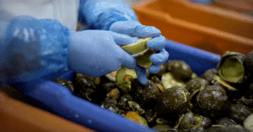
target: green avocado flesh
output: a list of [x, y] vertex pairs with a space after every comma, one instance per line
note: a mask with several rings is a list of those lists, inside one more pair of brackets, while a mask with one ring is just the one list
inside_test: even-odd
[[140, 55], [136, 57], [135, 58], [138, 65], [142, 67], [147, 68], [151, 65], [152, 65], [152, 63], [149, 58], [153, 53], [154, 53], [156, 52], [152, 50], [148, 50], [147, 52], [142, 55]]
[[[131, 89], [131, 79], [133, 79], [137, 78], [137, 76], [135, 70], [126, 68], [125, 67], [121, 67], [118, 71], [116, 75], [116, 84], [120, 89], [126, 93], [130, 91]], [[131, 77], [127, 79], [128, 78], [124, 78], [127, 77], [127, 76]]]
[[132, 55], [133, 54], [139, 53], [140, 52], [146, 49], [147, 49], [146, 43], [152, 38], [149, 37], [147, 38], [140, 38], [139, 41], [128, 45], [121, 46], [121, 48], [127, 52]]
[[219, 73], [222, 77], [224, 80], [232, 82], [236, 82], [244, 76], [244, 68], [242, 64], [235, 58], [231, 58], [231, 57], [227, 59], [226, 59], [223, 64], [222, 64], [220, 68]]

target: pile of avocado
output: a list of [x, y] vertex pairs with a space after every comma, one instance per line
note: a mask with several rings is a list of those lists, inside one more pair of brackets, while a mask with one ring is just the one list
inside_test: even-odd
[[165, 64], [162, 64], [160, 72], [156, 74], [147, 74], [148, 80], [148, 85], [142, 85], [138, 80], [135, 71], [124, 67], [120, 68], [111, 74], [97, 78], [90, 77], [77, 73], [72, 83], [59, 78], [54, 81], [66, 87], [75, 95], [100, 106], [105, 109], [118, 114], [138, 123], [162, 132], [230, 132], [228, 131], [242, 132], [253, 131], [253, 51], [246, 56], [242, 54], [234, 52], [228, 52], [222, 55], [219, 63], [216, 68], [207, 70], [204, 74], [199, 77], [194, 73], [186, 62], [179, 60], [172, 60]]

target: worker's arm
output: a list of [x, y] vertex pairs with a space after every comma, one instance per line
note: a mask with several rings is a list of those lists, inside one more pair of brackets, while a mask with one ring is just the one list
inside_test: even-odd
[[133, 21], [137, 21], [137, 18], [133, 10], [126, 5], [123, 0], [80, 0], [79, 12], [79, 16], [78, 18], [79, 22], [86, 25], [90, 28], [101, 29], [108, 30], [111, 24], [117, 21], [129, 21], [129, 20]]
[[58, 71], [64, 68], [69, 68], [83, 74], [94, 77], [98, 77], [109, 73], [118, 69], [119, 67], [124, 66], [132, 69], [136, 67], [136, 63], [133, 57], [120, 48], [118, 45], [121, 45], [133, 43], [138, 40], [129, 36], [108, 31], [94, 30], [89, 30], [77, 32], [70, 32], [68, 28], [61, 25], [61, 23], [56, 20], [46, 19], [37, 19], [27, 16], [18, 16], [13, 18], [8, 22], [1, 22], [0, 35], [0, 54], [1, 58], [0, 63], [0, 81], [1, 85], [6, 85], [21, 82], [26, 82]]
[[[146, 26], [139, 23], [135, 14], [133, 10], [126, 5], [123, 0], [80, 0], [79, 15], [79, 21], [84, 24], [91, 28], [106, 30], [128, 35], [132, 37], [141, 37], [139, 38], [148, 37], [152, 37], [153, 39], [147, 42], [147, 47], [158, 51], [158, 53], [151, 55], [150, 60], [153, 64], [148, 69], [150, 73], [157, 73], [160, 69], [160, 65], [168, 60], [169, 55], [167, 51], [165, 50], [166, 40], [162, 35], [161, 37], [161, 32], [157, 28], [150, 26]], [[137, 66], [135, 69], [138, 78], [141, 83], [145, 85], [147, 84], [146, 70], [144, 68]]]
[[40, 20], [27, 16], [19, 16], [13, 18], [8, 22], [1, 22], [0, 34], [0, 54], [1, 58], [0, 63], [0, 83], [3, 85], [19, 82], [29, 81], [37, 78], [57, 71], [67, 66], [67, 61], [69, 41], [69, 29], [63, 26], [56, 20]]

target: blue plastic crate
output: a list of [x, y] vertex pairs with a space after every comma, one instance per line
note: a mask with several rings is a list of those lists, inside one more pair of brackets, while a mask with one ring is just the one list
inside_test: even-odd
[[[45, 109], [62, 117], [95, 130], [103, 132], [103, 131], [112, 132], [151, 132], [155, 130], [142, 126], [129, 120], [128, 120], [121, 116], [108, 111], [108, 110], [103, 109], [98, 106], [78, 97], [74, 95], [66, 88], [52, 81], [43, 82], [38, 79], [38, 80], [27, 83], [15, 85], [16, 89], [24, 93], [25, 97], [32, 101], [37, 105]], [[199, 76], [207, 70], [211, 68], [215, 68], [219, 61], [220, 57], [221, 56], [201, 50], [188, 46], [170, 41], [167, 41], [166, 48], [170, 55], [169, 60], [183, 60], [190, 65], [193, 71]], [[68, 80], [72, 80], [75, 72], [71, 71], [62, 71], [46, 76], [47, 79], [51, 79], [58, 77]], [[45, 79], [45, 77], [42, 79], [41, 80]]]

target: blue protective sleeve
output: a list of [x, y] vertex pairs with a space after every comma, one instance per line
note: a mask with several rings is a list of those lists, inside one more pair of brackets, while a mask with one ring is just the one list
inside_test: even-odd
[[125, 2], [122, 0], [80, 0], [79, 12], [79, 16], [78, 18], [79, 22], [80, 22], [85, 25], [89, 28], [99, 29], [108, 30], [111, 24], [117, 21], [127, 21], [132, 20], [137, 21], [137, 18], [133, 10], [127, 6]]
[[[69, 29], [61, 25], [61, 23], [56, 20], [46, 19], [35, 19], [31, 17], [27, 16], [18, 16], [11, 19], [6, 26], [0, 29], [0, 33], [4, 32], [2, 36], [2, 41], [0, 41], [0, 79], [0, 85], [6, 85], [19, 82], [24, 82], [44, 76], [57, 71], [63, 68], [67, 68], [67, 60], [69, 40]], [[7, 29], [4, 31], [2, 30]]]

